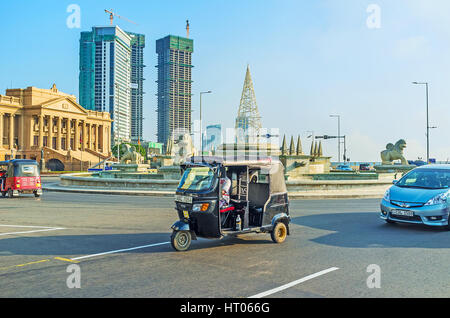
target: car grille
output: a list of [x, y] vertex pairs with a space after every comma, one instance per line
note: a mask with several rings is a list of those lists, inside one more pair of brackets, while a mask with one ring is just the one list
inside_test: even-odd
[[393, 215], [391, 213], [389, 214], [390, 218], [399, 220], [412, 221], [418, 222], [422, 222], [422, 218], [421, 220], [420, 216], [415, 216], [411, 217], [407, 216]]
[[399, 207], [406, 208], [414, 208], [421, 207], [425, 204], [421, 203], [408, 202], [396, 201], [392, 200], [391, 203], [392, 204]]

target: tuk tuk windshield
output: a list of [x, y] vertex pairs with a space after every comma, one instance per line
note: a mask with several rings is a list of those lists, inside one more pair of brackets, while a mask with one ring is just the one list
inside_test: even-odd
[[14, 168], [14, 176], [17, 177], [35, 177], [39, 176], [39, 169], [38, 165], [32, 164], [19, 164], [21, 165], [16, 165]]
[[183, 175], [179, 184], [178, 189], [194, 191], [201, 191], [209, 189], [212, 185], [214, 178], [214, 172], [210, 168], [206, 167], [191, 167], [186, 169]]

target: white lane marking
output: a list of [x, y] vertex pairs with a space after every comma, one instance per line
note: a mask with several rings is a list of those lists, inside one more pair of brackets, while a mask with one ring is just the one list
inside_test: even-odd
[[255, 295], [248, 298], [260, 298], [268, 296], [281, 291], [287, 289], [296, 285], [312, 279], [331, 272], [340, 269], [336, 267], [331, 267], [331, 268], [318, 272], [297, 280], [281, 286], [261, 293]]
[[34, 226], [17, 225], [8, 225], [0, 224], [0, 227], [13, 227], [30, 228], [39, 228], [50, 229], [55, 227], [41, 226], [36, 226], [32, 225]]
[[64, 230], [65, 228], [46, 227], [42, 226], [32, 226], [14, 225], [0, 225], [0, 227], [22, 228], [38, 228], [39, 230], [22, 231], [14, 232], [0, 233], [0, 236], [11, 235], [18, 234], [22, 234], [40, 232], [49, 231], [60, 230]]
[[118, 253], [123, 252], [139, 249], [140, 249], [157, 246], [168, 244], [171, 242], [163, 242], [161, 243], [157, 243], [141, 246], [123, 249], [116, 250], [112, 251], [105, 252], [94, 254], [83, 256], [79, 257], [71, 258], [71, 260], [77, 260], [89, 258], [99, 256], [110, 254]]

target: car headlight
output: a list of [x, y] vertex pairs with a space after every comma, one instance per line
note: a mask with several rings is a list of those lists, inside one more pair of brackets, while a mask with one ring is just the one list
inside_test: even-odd
[[426, 206], [434, 205], [443, 204], [447, 202], [447, 199], [449, 195], [449, 191], [442, 193], [434, 197], [424, 204]]
[[201, 203], [197, 204], [194, 204], [192, 210], [194, 212], [203, 212], [207, 211], [209, 207], [209, 203]]
[[390, 201], [390, 189], [387, 189], [385, 193], [383, 199], [387, 201]]

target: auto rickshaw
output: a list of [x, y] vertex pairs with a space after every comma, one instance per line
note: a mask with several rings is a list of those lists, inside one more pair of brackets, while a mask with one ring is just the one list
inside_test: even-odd
[[42, 190], [39, 165], [35, 160], [23, 159], [13, 159], [15, 160], [4, 161], [0, 162], [0, 190], [3, 197], [7, 195], [10, 198], [17, 196], [21, 193], [33, 193], [36, 198], [42, 195]]
[[[276, 243], [282, 243], [290, 233], [289, 228], [290, 219], [289, 212], [289, 203], [284, 174], [284, 168], [281, 162], [270, 158], [255, 160], [236, 161], [215, 157], [191, 157], [190, 161], [182, 165], [182, 176], [175, 195], [176, 208], [179, 220], [172, 225], [171, 245], [176, 251], [186, 251], [190, 246], [192, 241], [199, 237], [211, 239], [220, 239], [226, 236], [250, 233], [270, 233], [272, 240]], [[220, 179], [226, 176], [231, 180], [230, 200], [228, 205], [220, 207], [220, 202], [223, 198]]]

